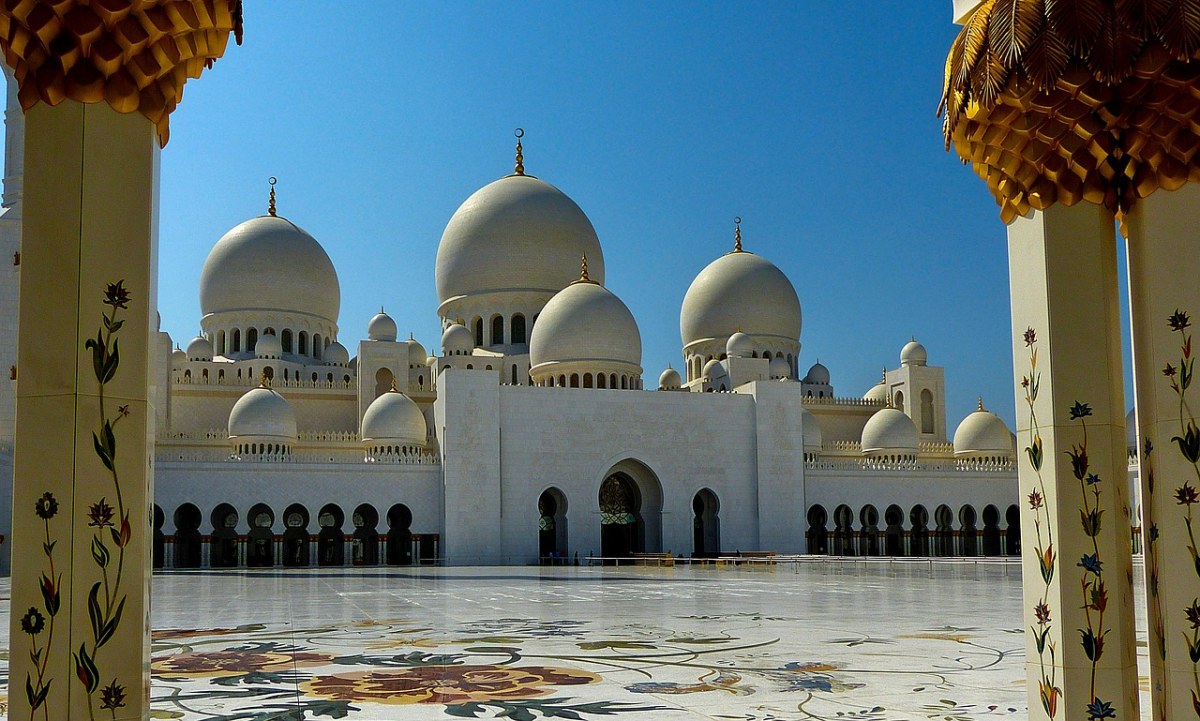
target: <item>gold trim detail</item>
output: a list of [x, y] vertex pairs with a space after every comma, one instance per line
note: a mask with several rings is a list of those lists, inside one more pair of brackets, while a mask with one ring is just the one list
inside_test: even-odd
[[514, 174], [522, 176], [525, 175], [523, 161], [523, 148], [521, 140], [524, 134], [523, 128], [516, 128], [514, 134], [517, 139], [515, 155], [515, 159]]
[[1058, 203], [1069, 207], [1083, 200], [1109, 208], [1121, 222], [1134, 203], [1160, 188], [1172, 190], [1200, 178], [1200, 103], [1195, 96], [1200, 74], [1200, 24], [1193, 21], [1194, 0], [1116, 3], [1099, 0], [985, 0], [966, 22], [948, 54], [940, 112], [944, 112], [944, 141], [985, 181], [1000, 206], [1004, 223]]
[[242, 0], [25, 0], [0, 4], [0, 50], [17, 78], [21, 108], [26, 111], [41, 101], [55, 107], [67, 99], [87, 104], [105, 102], [120, 113], [139, 112], [155, 124], [161, 146], [169, 140], [169, 116], [181, 100], [185, 81], [197, 77], [224, 53], [231, 31], [240, 46], [242, 39]]

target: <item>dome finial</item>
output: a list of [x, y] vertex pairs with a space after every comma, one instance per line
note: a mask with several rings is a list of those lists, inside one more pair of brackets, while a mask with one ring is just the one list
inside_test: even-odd
[[515, 128], [514, 134], [517, 139], [515, 159], [515, 166], [514, 171], [516, 175], [524, 176], [523, 153], [523, 148], [521, 140], [524, 134], [523, 128]]
[[268, 376], [267, 369], [264, 368], [260, 375], [260, 388], [270, 388], [270, 377]]
[[391, 381], [390, 392], [398, 392], [397, 382], [395, 376], [393, 376]]
[[581, 258], [581, 268], [579, 282], [592, 283], [591, 279], [589, 278], [588, 271], [587, 257], [584, 254]]
[[276, 202], [276, 194], [275, 187], [277, 180], [273, 175], [269, 180], [270, 189], [269, 196], [268, 214], [272, 217], [277, 217]]
[[741, 217], [737, 216], [735, 219], [735, 241], [734, 252], [743, 252], [741, 234], [740, 225], [742, 221]]
[[984, 405], [982, 400], [982, 396], [978, 396], [978, 406], [977, 410], [980, 411], [985, 411]]

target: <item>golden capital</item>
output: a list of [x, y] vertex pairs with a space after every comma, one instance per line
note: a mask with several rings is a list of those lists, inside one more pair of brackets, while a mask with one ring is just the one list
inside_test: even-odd
[[242, 37], [242, 0], [12, 0], [0, 4], [0, 50], [17, 78], [21, 107], [26, 110], [41, 101], [53, 106], [69, 100], [85, 103], [105, 102], [121, 113], [139, 112], [156, 125], [161, 145], [169, 138], [168, 118], [181, 99], [185, 81], [198, 76], [224, 53], [231, 31], [239, 45]]
[[1049, 3], [1042, 0], [984, 0], [967, 19], [947, 58], [942, 102], [945, 142], [986, 181], [1000, 206], [1003, 222], [1058, 203], [1069, 206], [1083, 200], [1105, 206], [1121, 220], [1133, 204], [1161, 187], [1171, 191], [1200, 176], [1200, 103], [1194, 95], [1200, 80], [1200, 25], [1191, 21], [1191, 0], [1125, 3], [1084, 0]]

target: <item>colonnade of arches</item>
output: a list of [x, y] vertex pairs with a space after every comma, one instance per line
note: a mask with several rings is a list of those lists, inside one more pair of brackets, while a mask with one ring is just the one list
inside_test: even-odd
[[557, 387], [642, 390], [642, 379], [638, 376], [630, 374], [606, 373], [588, 373], [559, 374], [558, 376], [548, 376], [538, 381], [536, 385], [543, 387]]
[[916, 505], [907, 511], [895, 504], [887, 507], [882, 516], [873, 504], [864, 505], [856, 513], [850, 506], [843, 504], [835, 507], [831, 516], [822, 505], [812, 505], [807, 512], [806, 540], [808, 553], [822, 555], [943, 557], [966, 556], [1015, 556], [1020, 554], [1020, 514], [1017, 505], [1010, 505], [1003, 513], [1004, 528], [1001, 526], [1002, 513], [996, 505], [986, 505], [980, 515], [971, 504], [961, 506], [956, 513], [948, 504], [937, 505], [931, 516], [926, 506]]
[[[301, 383], [301, 370], [283, 367], [281, 376], [277, 373], [276, 368], [268, 363], [260, 367], [260, 371], [265, 374], [268, 380], [276, 380], [280, 377], [286, 382]], [[331, 372], [325, 373], [323, 378], [318, 372], [311, 372], [310, 382], [315, 385], [324, 382], [330, 387], [339, 382], [345, 387], [349, 387], [352, 377], [347, 373], [340, 373], [340, 380], [335, 378], [335, 374]], [[196, 380], [193, 376], [192, 369], [185, 368], [182, 375], [179, 379], [184, 383], [208, 384], [212, 382], [209, 368], [201, 368]], [[239, 385], [244, 378], [257, 380], [260, 376], [255, 376], [253, 366], [248, 366], [244, 369], [235, 365], [236, 377]], [[225, 368], [218, 368], [216, 376], [215, 384], [225, 384], [226, 372]]]
[[382, 517], [374, 505], [364, 503], [354, 507], [348, 518], [342, 506], [336, 503], [328, 503], [318, 508], [314, 517], [307, 506], [297, 503], [287, 505], [277, 520], [275, 509], [264, 503], [256, 503], [245, 511], [245, 522], [233, 504], [221, 503], [214, 507], [206, 521], [196, 504], [184, 503], [173, 510], [174, 534], [168, 535], [163, 532], [166, 516], [161, 506], [154, 505], [154, 568], [203, 568], [340, 566], [345, 565], [404, 565], [436, 563], [440, 558], [440, 537], [436, 534], [413, 533], [413, 514], [406, 505], [399, 503], [391, 505]]
[[[689, 355], [685, 362], [688, 382], [702, 377], [704, 366], [711, 360], [723, 361], [727, 359], [727, 354], [723, 352], [715, 355]], [[752, 358], [762, 357], [767, 359], [780, 358], [786, 359], [790, 368], [790, 375], [793, 379], [798, 378], [797, 357], [792, 353], [784, 353], [780, 351], [773, 352], [768, 350], [759, 354], [757, 350], [751, 353]]]
[[[285, 328], [278, 333], [283, 352], [311, 358], [315, 360], [322, 360], [325, 349], [334, 341], [320, 333], [311, 333], [305, 330], [295, 331], [290, 328]], [[253, 352], [257, 343], [260, 333], [258, 328], [252, 326], [244, 328], [224, 329], [216, 331], [213, 346], [216, 355], [224, 355], [228, 353]], [[276, 333], [273, 327], [262, 328], [262, 334], [272, 335]]]
[[527, 322], [526, 314], [520, 313], [515, 313], [508, 316], [500, 314], [494, 314], [487, 318], [476, 316], [472, 319], [470, 327], [473, 333], [476, 347], [483, 347], [508, 344], [513, 345], [528, 344], [533, 326], [538, 318], [538, 314], [532, 315], [532, 320]]

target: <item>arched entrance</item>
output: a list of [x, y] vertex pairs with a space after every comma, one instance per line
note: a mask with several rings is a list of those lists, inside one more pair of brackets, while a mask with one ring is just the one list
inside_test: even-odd
[[874, 505], [868, 504], [861, 509], [859, 516], [861, 526], [860, 541], [860, 554], [864, 556], [880, 556], [879, 531], [878, 527], [879, 513]]
[[173, 568], [200, 568], [202, 555], [201, 548], [202, 539], [199, 529], [202, 519], [202, 515], [198, 507], [190, 503], [185, 503], [177, 508], [174, 513], [175, 537], [175, 550]]
[[413, 536], [411, 532], [412, 514], [410, 509], [403, 504], [395, 504], [387, 512], [387, 523], [389, 527], [386, 540], [387, 546], [387, 564], [392, 565], [411, 565], [413, 560], [412, 551]]
[[566, 497], [560, 490], [552, 487], [541, 494], [538, 501], [538, 510], [539, 558], [541, 564], [561, 564], [568, 554], [566, 516]]
[[237, 511], [229, 503], [222, 503], [215, 508], [210, 519], [213, 526], [210, 544], [210, 566], [218, 568], [239, 566], [238, 545], [239, 541], [236, 527], [239, 519]]
[[977, 524], [977, 515], [975, 509], [969, 505], [965, 505], [960, 508], [959, 514], [962, 555], [967, 556], [979, 556], [979, 548]]
[[154, 529], [153, 536], [152, 567], [156, 569], [160, 569], [164, 567], [165, 559], [165, 535], [162, 529], [165, 522], [165, 515], [162, 509], [157, 504], [153, 504], [153, 525]]
[[925, 557], [930, 555], [929, 533], [928, 529], [929, 513], [923, 505], [917, 505], [912, 508], [909, 515], [911, 524], [910, 539], [910, 554], [918, 557]]
[[324, 566], [329, 565], [339, 566], [344, 564], [344, 537], [342, 529], [344, 522], [344, 512], [335, 504], [326, 504], [320, 511], [318, 517], [318, 524], [321, 529], [318, 536], [318, 565]]
[[828, 520], [828, 515], [824, 507], [820, 505], [814, 505], [809, 508], [807, 515], [808, 526], [807, 537], [807, 553], [812, 554], [825, 555], [829, 553], [828, 534], [826, 527]]
[[1005, 554], [1011, 556], [1019, 556], [1021, 552], [1020, 512], [1017, 505], [1010, 505], [1006, 511], [1005, 515], [1007, 526], [1005, 530]]
[[693, 524], [693, 558], [715, 557], [720, 554], [720, 534], [719, 503], [716, 493], [706, 488], [700, 491], [694, 496], [692, 504], [694, 513]]
[[953, 512], [948, 505], [942, 504], [935, 509], [934, 518], [936, 524], [934, 550], [934, 555], [941, 557], [955, 556], [954, 549]]
[[601, 555], [607, 557], [627, 557], [636, 553], [661, 552], [661, 516], [662, 500], [661, 487], [655, 474], [642, 463], [630, 459], [617, 464], [607, 473], [598, 493], [601, 529]]
[[856, 555], [852, 541], [853, 537], [853, 511], [849, 506], [842, 504], [835, 508], [834, 515], [834, 522], [835, 526], [834, 533], [833, 554], [839, 556]]
[[352, 564], [357, 565], [378, 565], [378, 555], [379, 537], [376, 529], [378, 522], [378, 513], [374, 507], [368, 504], [362, 504], [356, 508], [352, 516], [352, 522], [355, 528], [352, 543]]
[[891, 556], [905, 556], [903, 541], [903, 530], [902, 526], [904, 518], [903, 510], [897, 505], [893, 504], [885, 510], [884, 519], [886, 524], [884, 550], [884, 555]]
[[269, 567], [274, 565], [274, 534], [272, 528], [274, 521], [274, 514], [268, 506], [260, 503], [252, 507], [247, 515], [251, 526], [248, 536], [248, 543], [246, 555], [246, 562], [248, 567]]
[[999, 526], [1000, 514], [998, 507], [989, 504], [984, 508], [983, 513], [984, 528], [982, 534], [982, 555], [987, 556], [996, 556], [1003, 555], [1001, 537]]
[[285, 530], [283, 536], [283, 547], [282, 562], [284, 566], [293, 567], [307, 567], [310, 562], [310, 548], [308, 526], [310, 520], [308, 510], [302, 504], [293, 504], [288, 506], [284, 513]]

